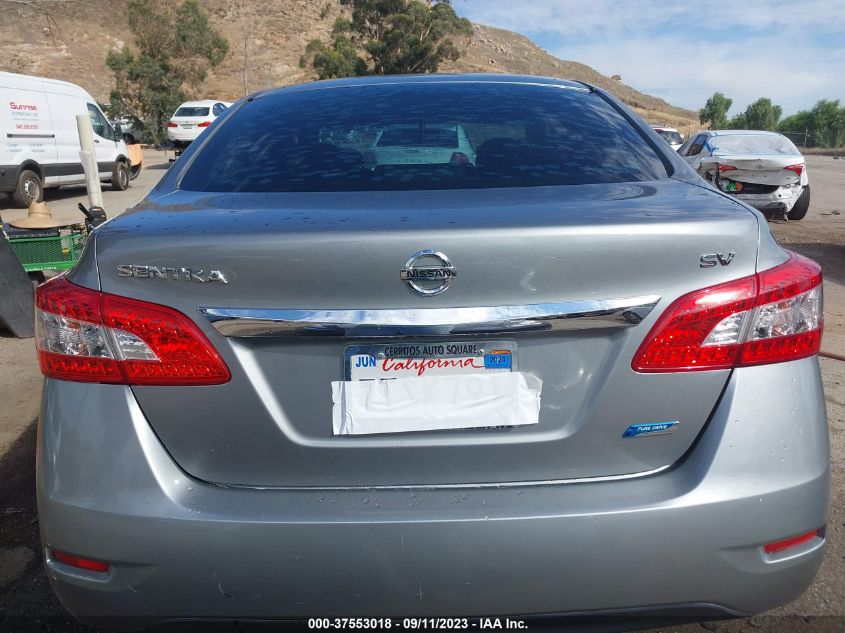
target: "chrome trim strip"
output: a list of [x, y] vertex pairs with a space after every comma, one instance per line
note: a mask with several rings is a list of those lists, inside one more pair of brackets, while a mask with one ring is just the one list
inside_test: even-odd
[[224, 484], [205, 482], [221, 488], [268, 490], [299, 490], [322, 491], [373, 490], [424, 490], [457, 489], [502, 489], [557, 485], [564, 485], [605, 482], [621, 481], [644, 478], [664, 472], [671, 468], [673, 464], [668, 464], [651, 470], [628, 474], [573, 478], [567, 479], [535, 480], [493, 483], [415, 484], [400, 484], [392, 485], [388, 484], [349, 486], [253, 486], [242, 484]]
[[661, 299], [657, 294], [630, 298], [507, 306], [445, 308], [342, 310], [199, 308], [201, 312], [224, 337], [310, 337], [367, 338], [441, 336], [525, 332], [628, 327], [642, 321]]

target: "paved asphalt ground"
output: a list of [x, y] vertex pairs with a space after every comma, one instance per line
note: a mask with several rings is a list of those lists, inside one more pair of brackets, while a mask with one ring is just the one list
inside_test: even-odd
[[[35, 429], [41, 383], [31, 339], [19, 340], [0, 330], [0, 632], [69, 631], [73, 632], [94, 631], [66, 618], [49, 588], [40, 561], [34, 482]], [[800, 599], [772, 612], [749, 619], [654, 629], [682, 633], [736, 633], [748, 631], [806, 633], [845, 631], [845, 450], [845, 362], [821, 358], [830, 426], [832, 454], [832, 484], [827, 553], [817, 580]], [[778, 240], [787, 247], [820, 261], [825, 274], [825, 334], [823, 350], [845, 355], [845, 161], [812, 155], [807, 159], [812, 189], [811, 211], [802, 222], [771, 221], [771, 227]], [[168, 166], [168, 157], [160, 152], [146, 152], [145, 170], [126, 192], [104, 191], [106, 211], [112, 216], [135, 203], [155, 184]], [[85, 201], [84, 190], [76, 187], [48, 191], [47, 201], [57, 217], [78, 220], [77, 202]], [[8, 208], [8, 201], [0, 196], [0, 214], [7, 220], [22, 212]]]

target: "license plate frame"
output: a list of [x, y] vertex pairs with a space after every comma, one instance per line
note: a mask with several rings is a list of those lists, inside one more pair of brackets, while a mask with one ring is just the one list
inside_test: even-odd
[[[369, 369], [379, 370], [372, 366], [355, 368], [368, 371], [353, 371], [353, 358], [360, 356], [369, 356], [377, 361], [398, 359], [437, 360], [473, 358], [485, 366], [476, 368], [475, 363], [468, 372], [466, 368], [456, 367], [454, 373], [473, 373], [514, 372], [518, 371], [518, 344], [511, 340], [458, 341], [423, 341], [400, 340], [381, 344], [349, 345], [344, 348], [342, 358], [344, 380], [349, 381], [398, 378], [414, 378], [425, 375], [426, 367], [420, 375], [418, 365], [410, 368], [398, 370], [396, 376], [353, 377], [362, 373], [372, 373]], [[449, 373], [448, 368], [433, 368], [441, 375]], [[430, 353], [442, 346], [444, 353]]]

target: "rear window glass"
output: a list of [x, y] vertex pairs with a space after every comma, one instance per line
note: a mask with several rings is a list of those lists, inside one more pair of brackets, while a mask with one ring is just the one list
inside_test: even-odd
[[666, 178], [667, 172], [656, 152], [614, 108], [596, 94], [569, 88], [489, 82], [478, 83], [456, 82], [452, 83], [410, 83], [280, 91], [249, 100], [218, 129], [198, 152], [180, 182], [181, 188], [194, 191], [233, 192], [352, 191], [484, 188], [631, 182]]
[[209, 107], [183, 107], [178, 108], [174, 116], [181, 117], [201, 117], [208, 116], [209, 112]]
[[796, 155], [800, 153], [793, 143], [784, 136], [772, 134], [772, 135], [733, 134], [711, 138], [709, 142], [713, 149], [713, 153], [721, 155], [730, 154], [775, 154]]

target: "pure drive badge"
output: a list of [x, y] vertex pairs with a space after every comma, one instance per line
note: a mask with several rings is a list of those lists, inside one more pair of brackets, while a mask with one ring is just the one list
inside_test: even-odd
[[667, 434], [675, 431], [679, 424], [679, 421], [665, 421], [663, 422], [656, 422], [630, 425], [623, 434], [622, 438], [627, 438], [638, 437], [646, 435], [650, 436]]
[[131, 277], [135, 278], [191, 281], [201, 283], [216, 282], [224, 284], [228, 284], [228, 279], [222, 271], [214, 269], [208, 270], [183, 267], [162, 267], [147, 265], [138, 265], [118, 264], [116, 273], [121, 277]]

